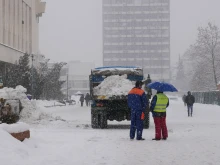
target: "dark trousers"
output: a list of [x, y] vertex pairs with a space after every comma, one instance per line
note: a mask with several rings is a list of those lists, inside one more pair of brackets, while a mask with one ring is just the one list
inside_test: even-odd
[[89, 104], [89, 101], [87, 99], [86, 101], [86, 106], [90, 105]]
[[167, 138], [168, 137], [168, 133], [166, 123], [166, 116], [162, 116], [160, 117], [154, 117], [155, 129], [155, 138], [157, 139], [161, 139], [161, 133], [163, 138]]
[[136, 139], [140, 139], [142, 138], [143, 126], [143, 120], [141, 120], [141, 113], [143, 112], [137, 112], [133, 111], [135, 112], [131, 112], [131, 119], [130, 134], [130, 138], [133, 139], [135, 138], [135, 134], [137, 130], [137, 134]]
[[81, 102], [81, 108], [83, 106], [83, 102]]
[[188, 112], [188, 116], [192, 116], [193, 112], [193, 106], [187, 105]]

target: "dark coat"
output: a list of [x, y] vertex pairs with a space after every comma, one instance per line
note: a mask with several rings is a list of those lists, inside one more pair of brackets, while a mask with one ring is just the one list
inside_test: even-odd
[[193, 96], [194, 95], [188, 94], [185, 99], [185, 104], [186, 102], [187, 106], [193, 106], [193, 105], [195, 102], [195, 97]]
[[183, 102], [185, 102], [186, 98], [186, 97], [185, 93], [182, 98]]
[[80, 100], [80, 102], [84, 102], [84, 95], [81, 95]]
[[86, 102], [87, 101], [91, 100], [91, 98], [89, 94], [87, 93], [85, 97]]
[[148, 104], [148, 102], [145, 92], [141, 89], [134, 87], [136, 88], [134, 88], [129, 92], [128, 97], [128, 107], [133, 111], [145, 112]]

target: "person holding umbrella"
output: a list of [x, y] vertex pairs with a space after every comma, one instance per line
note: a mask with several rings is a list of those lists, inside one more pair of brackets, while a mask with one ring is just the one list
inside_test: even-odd
[[[172, 85], [168, 83], [162, 82], [154, 82], [149, 84], [148, 83], [147, 87], [157, 90], [157, 93], [153, 98], [151, 102], [150, 109], [152, 113], [154, 119], [155, 127], [155, 138], [151, 139], [153, 140], [157, 140], [157, 141], [162, 139], [165, 140], [168, 138], [168, 134], [166, 122], [166, 109], [169, 105], [169, 101], [168, 97], [162, 92], [168, 91], [166, 92], [174, 92], [178, 90]], [[162, 133], [162, 137], [161, 135]]]
[[155, 127], [155, 138], [151, 139], [154, 140], [161, 140], [161, 132], [162, 134], [162, 139], [165, 140], [168, 138], [168, 133], [166, 123], [166, 109], [169, 105], [169, 100], [167, 96], [161, 91], [157, 91], [157, 93], [153, 98], [151, 102], [150, 110], [151, 110], [154, 119]]

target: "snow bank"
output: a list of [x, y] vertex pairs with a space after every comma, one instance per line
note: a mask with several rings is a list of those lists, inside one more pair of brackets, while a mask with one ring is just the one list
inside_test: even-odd
[[23, 108], [20, 115], [20, 121], [22, 121], [29, 124], [39, 122], [39, 120], [49, 120], [53, 118], [52, 115], [48, 114], [42, 111], [46, 111], [44, 105], [45, 105], [45, 101], [43, 105], [43, 103], [36, 100], [30, 100], [28, 99], [26, 94], [25, 93], [27, 90], [23, 87], [19, 85], [15, 89], [13, 88], [8, 88], [6, 87], [2, 89], [0, 89], [0, 98], [9, 99], [19, 99], [21, 102]]
[[113, 75], [108, 77], [96, 87], [94, 89], [94, 95], [104, 95], [108, 96], [117, 95], [127, 95], [128, 93], [134, 86], [131, 81], [127, 79], [127, 75], [123, 75], [121, 76], [117, 75]]
[[37, 105], [40, 105], [42, 108], [42, 106], [46, 107], [53, 106], [61, 106], [65, 105], [65, 104], [58, 102], [54, 100], [53, 101], [43, 100], [36, 100]]
[[18, 85], [15, 89], [13, 88], [9, 88], [5, 87], [2, 89], [0, 89], [0, 97], [6, 99], [27, 99], [27, 97], [25, 93], [26, 92], [28, 91], [23, 87], [19, 85], [19, 87]]
[[7, 124], [3, 123], [0, 125], [0, 129], [2, 129], [9, 133], [15, 133], [24, 132], [28, 130], [29, 130], [29, 125], [25, 123], [21, 122], [17, 122], [19, 123], [11, 124]]

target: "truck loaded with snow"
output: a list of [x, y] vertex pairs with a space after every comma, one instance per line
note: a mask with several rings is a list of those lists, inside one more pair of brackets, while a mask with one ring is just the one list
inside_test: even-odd
[[[92, 128], [107, 128], [107, 122], [108, 120], [112, 121], [115, 120], [117, 121], [130, 120], [130, 110], [127, 103], [127, 96], [129, 91], [133, 88], [136, 81], [143, 81], [143, 69], [139, 67], [133, 67], [115, 66], [113, 67], [99, 67], [91, 70], [90, 81], [90, 94], [92, 102], [91, 105], [91, 124]], [[144, 124], [145, 128], [149, 128], [149, 106], [145, 113], [145, 119]]]

